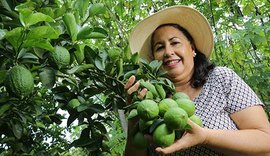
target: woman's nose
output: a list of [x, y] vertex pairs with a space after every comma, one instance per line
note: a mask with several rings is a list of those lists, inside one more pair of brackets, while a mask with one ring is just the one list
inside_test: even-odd
[[164, 56], [167, 57], [168, 57], [174, 54], [174, 53], [173, 49], [169, 46], [166, 46], [165, 49]]

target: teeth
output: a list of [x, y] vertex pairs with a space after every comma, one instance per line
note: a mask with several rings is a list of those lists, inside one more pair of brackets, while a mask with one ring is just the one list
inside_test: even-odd
[[179, 60], [174, 60], [166, 62], [167, 66], [168, 65], [174, 64], [179, 62]]

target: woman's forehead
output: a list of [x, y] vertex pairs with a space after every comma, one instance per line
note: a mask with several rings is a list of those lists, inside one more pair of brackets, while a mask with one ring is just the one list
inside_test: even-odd
[[164, 39], [171, 41], [179, 39], [184, 40], [182, 39], [187, 39], [185, 35], [184, 35], [182, 31], [174, 27], [170, 26], [165, 26], [161, 27], [155, 30], [153, 34], [152, 35], [152, 40], [153, 42], [151, 43], [158, 42], [161, 40], [165, 40]]

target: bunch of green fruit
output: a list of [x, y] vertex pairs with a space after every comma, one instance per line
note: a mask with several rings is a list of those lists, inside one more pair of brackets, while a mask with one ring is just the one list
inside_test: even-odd
[[149, 143], [144, 136], [145, 134], [153, 136], [153, 143], [157, 146], [161, 147], [165, 147], [169, 146], [174, 143], [174, 141], [182, 137], [183, 133], [192, 127], [188, 124], [188, 119], [190, 119], [194, 122], [200, 126], [202, 126], [202, 121], [199, 116], [195, 115], [195, 105], [193, 101], [189, 97], [189, 96], [182, 92], [176, 92], [174, 87], [172, 87], [172, 83], [168, 79], [159, 77], [160, 78], [148, 80], [140, 79], [140, 89], [146, 88], [147, 92], [144, 99], [133, 98], [133, 102], [129, 107], [128, 120], [138, 120], [137, 124], [136, 124], [132, 130], [132, 141], [134, 146], [141, 149], [147, 147]]

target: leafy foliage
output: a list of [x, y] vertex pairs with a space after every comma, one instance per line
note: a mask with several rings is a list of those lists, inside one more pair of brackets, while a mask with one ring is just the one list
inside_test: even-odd
[[[168, 6], [179, 4], [191, 5], [203, 12], [210, 21], [215, 35], [216, 44], [211, 59], [217, 64], [231, 67], [252, 87], [266, 105], [266, 112], [270, 112], [270, 93], [268, 87], [270, 83], [269, 22], [269, 1], [265, 0], [248, 2], [231, 0], [203, 1], [186, 0], [168, 1], [133, 0], [127, 1], [121, 0], [115, 1], [93, 0], [57, 0], [53, 1], [43, 0], [30, 1], [2, 0], [0, 4], [0, 131], [0, 153], [8, 155], [21, 155], [25, 154], [36, 155], [60, 155], [72, 147], [79, 147], [85, 149], [77, 152], [92, 155], [97, 155], [105, 152], [104, 142], [109, 146], [113, 146], [110, 140], [119, 141], [119, 145], [124, 146], [123, 132], [114, 127], [111, 123], [120, 118], [116, 111], [125, 107], [125, 92], [123, 87], [126, 80], [130, 75], [139, 72], [138, 55], [130, 53], [128, 46], [128, 39], [131, 28], [140, 20], [149, 14]], [[8, 70], [17, 65], [21, 65], [31, 71], [35, 84], [34, 91], [28, 96], [20, 98], [9, 95], [4, 85]], [[53, 53], [57, 53], [55, 46], [65, 47], [70, 55], [70, 63], [66, 66], [59, 68], [52, 63], [51, 58]], [[71, 142], [66, 139], [65, 132], [70, 132], [72, 127], [83, 126], [77, 138]], [[72, 99], [77, 99], [77, 104], [68, 104]], [[155, 70], [153, 63], [148, 70]], [[67, 119], [61, 112], [67, 112]], [[124, 149], [119, 147], [119, 151], [113, 151], [119, 153]], [[108, 135], [112, 133], [116, 135]]]

